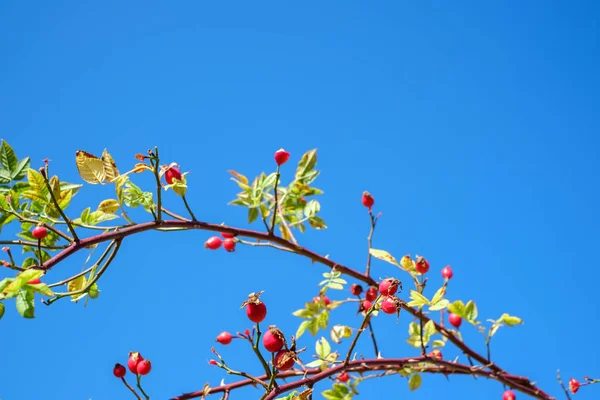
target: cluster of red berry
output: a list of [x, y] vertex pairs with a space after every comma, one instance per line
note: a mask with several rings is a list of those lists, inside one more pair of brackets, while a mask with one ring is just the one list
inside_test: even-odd
[[234, 234], [226, 233], [222, 232], [221, 235], [224, 239], [217, 236], [213, 236], [208, 239], [205, 243], [205, 248], [212, 250], [218, 250], [223, 244], [223, 247], [226, 251], [231, 252], [235, 251], [236, 242]]
[[[142, 376], [148, 374], [151, 370], [152, 365], [150, 361], [143, 358], [139, 352], [130, 352], [128, 360], [127, 365], [129, 369], [133, 374]], [[118, 378], [123, 378], [126, 374], [126, 370], [124, 366], [118, 363], [114, 367], [113, 372], [114, 376]]]

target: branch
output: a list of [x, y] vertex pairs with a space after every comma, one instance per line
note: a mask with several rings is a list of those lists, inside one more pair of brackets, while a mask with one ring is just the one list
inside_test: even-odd
[[79, 242], [79, 239], [71, 222], [66, 215], [58, 203], [52, 187], [49, 181], [46, 173], [42, 174], [51, 198], [55, 207], [58, 211], [67, 225], [68, 228], [75, 242]]

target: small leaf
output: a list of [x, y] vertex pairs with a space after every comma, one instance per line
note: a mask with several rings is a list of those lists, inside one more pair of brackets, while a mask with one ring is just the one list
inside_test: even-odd
[[421, 375], [417, 374], [415, 374], [410, 377], [408, 384], [410, 390], [413, 391], [417, 390], [421, 385], [422, 383], [422, 379]]
[[76, 151], [76, 163], [79, 174], [84, 181], [93, 184], [98, 184], [103, 182], [106, 177], [104, 169], [104, 162], [99, 158], [91, 154], [81, 150]]
[[432, 346], [435, 348], [436, 347], [441, 347], [445, 346], [445, 342], [442, 340], [437, 339], [432, 342]]
[[311, 323], [311, 320], [306, 320], [301, 323], [297, 331], [296, 332], [296, 336], [295, 334], [296, 339], [299, 339], [304, 333], [308, 327]]
[[255, 221], [259, 214], [258, 212], [258, 208], [249, 208], [248, 213], [248, 222], [251, 223]]
[[319, 327], [322, 329], [328, 328], [327, 327], [328, 323], [329, 313], [326, 311], [322, 311], [317, 318]]
[[301, 309], [296, 311], [295, 311], [291, 314], [293, 315], [301, 318], [305, 318], [309, 319], [313, 317], [315, 313], [307, 309]]
[[16, 300], [16, 307], [19, 314], [25, 318], [29, 319], [34, 318], [34, 293], [29, 290], [23, 290], [18, 293]]
[[429, 320], [425, 325], [423, 331], [423, 340], [426, 345], [428, 343], [431, 336], [436, 333], [436, 329], [433, 320]]
[[333, 342], [337, 344], [341, 343], [342, 339], [351, 337], [352, 335], [352, 330], [347, 326], [339, 325], [335, 325], [335, 326], [331, 328], [330, 336]]
[[27, 172], [30, 167], [30, 157], [26, 157], [18, 162], [16, 167], [12, 172], [12, 179], [17, 181], [23, 179], [27, 174]]
[[433, 305], [437, 304], [440, 300], [442, 300], [446, 292], [446, 286], [444, 285], [437, 290], [431, 301], [432, 306]]
[[243, 184], [247, 186], [249, 182], [247, 177], [241, 174], [240, 174], [233, 170], [229, 170], [228, 172], [234, 176], [238, 180]]
[[117, 200], [111, 199], [106, 199], [108, 200], [103, 200], [98, 206], [97, 210], [103, 212], [103, 213], [112, 214], [116, 212], [119, 208], [119, 204]]
[[325, 359], [331, 352], [331, 347], [329, 343], [325, 338], [326, 337], [323, 337], [317, 341], [315, 346], [316, 350], [316, 354], [318, 355], [320, 359]]
[[448, 306], [448, 311], [463, 318], [465, 318], [465, 307], [464, 303], [460, 300], [457, 300]]
[[476, 306], [474, 302], [470, 300], [465, 307], [465, 314], [464, 316], [466, 320], [472, 323], [475, 322], [478, 315], [478, 311]]
[[412, 307], [416, 306], [417, 307], [421, 307], [425, 305], [429, 305], [430, 303], [428, 299], [418, 292], [414, 290], [410, 290], [410, 298], [413, 300], [408, 303], [408, 305]]
[[328, 228], [324, 220], [318, 216], [311, 216], [308, 221], [310, 225], [314, 228], [318, 230], [324, 229]]
[[105, 148], [101, 157], [103, 164], [104, 173], [106, 178], [108, 182], [111, 182], [120, 175], [115, 162], [111, 155], [108, 152], [106, 148]]
[[6, 141], [2, 140], [2, 143], [0, 147], [0, 162], [4, 168], [8, 170], [11, 174], [16, 170], [17, 166], [17, 158], [12, 148]]
[[391, 254], [384, 250], [380, 250], [371, 248], [368, 252], [374, 257], [392, 264], [398, 266], [399, 266], [398, 262], [397, 261]]
[[438, 311], [447, 308], [450, 303], [447, 299], [442, 299], [436, 304], [429, 307], [429, 311]]
[[4, 304], [0, 302], [0, 319], [2, 318], [5, 312], [5, 308]]
[[505, 324], [510, 327], [520, 324], [524, 324], [521, 318], [504, 313], [500, 318], [499, 321], [503, 322]]
[[[67, 284], [67, 288], [69, 292], [74, 292], [82, 290], [86, 285], [87, 284], [87, 280], [85, 276], [79, 276], [79, 277], [72, 280]], [[71, 297], [75, 299], [80, 295], [76, 294], [71, 296]]]
[[324, 361], [320, 359], [318, 359], [306, 364], [306, 367], [311, 368], [315, 368], [320, 367], [323, 363], [324, 365]]

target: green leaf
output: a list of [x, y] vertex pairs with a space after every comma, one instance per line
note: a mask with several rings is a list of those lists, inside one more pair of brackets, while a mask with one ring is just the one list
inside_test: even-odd
[[44, 179], [42, 175], [37, 171], [30, 168], [27, 173], [29, 185], [32, 189], [24, 193], [25, 196], [30, 198], [35, 201], [37, 200], [43, 204], [48, 202], [49, 192]]
[[319, 319], [315, 318], [311, 320], [310, 320], [307, 328], [311, 335], [315, 336], [317, 333], [319, 329], [318, 320]]
[[432, 342], [432, 347], [441, 347], [445, 346], [446, 343], [442, 340], [437, 339]]
[[310, 200], [305, 206], [303, 212], [304, 216], [308, 218], [309, 218], [313, 216], [320, 211], [320, 205], [318, 201], [316, 200]]
[[329, 343], [326, 339], [327, 338], [323, 337], [317, 341], [315, 347], [317, 356], [321, 359], [325, 359], [331, 352], [331, 347]]
[[460, 300], [457, 300], [448, 306], [448, 311], [463, 318], [467, 318], [465, 316], [465, 307], [464, 303]]
[[421, 341], [420, 336], [412, 336], [407, 339], [407, 343], [412, 346], [416, 348], [420, 348], [421, 346]]
[[478, 315], [478, 311], [476, 305], [471, 299], [467, 304], [465, 308], [465, 318], [466, 320], [472, 323], [476, 322], [476, 319]]
[[329, 281], [326, 286], [331, 289], [338, 290], [343, 290], [343, 288], [344, 288], [342, 284], [337, 283], [330, 281]]
[[23, 179], [26, 175], [27, 177], [27, 172], [30, 167], [30, 157], [26, 157], [18, 162], [15, 168], [12, 172], [11, 176], [13, 180], [17, 181]]
[[429, 307], [429, 311], [438, 311], [447, 308], [450, 303], [447, 299], [442, 299], [436, 304]]
[[10, 172], [6, 169], [0, 169], [0, 184], [7, 184], [11, 182], [11, 177]]
[[314, 228], [318, 230], [324, 229], [328, 228], [324, 220], [318, 216], [311, 216], [308, 221], [310, 225]]
[[311, 318], [314, 316], [314, 312], [311, 311], [307, 309], [299, 309], [301, 310], [294, 311], [292, 314], [295, 316], [302, 318], [310, 319]]
[[295, 175], [295, 179], [303, 183], [310, 183], [306, 181], [309, 181], [312, 177], [313, 181], [315, 177], [308, 175], [314, 168], [317, 162], [317, 149], [313, 149], [305, 153], [301, 158], [298, 164]]
[[521, 318], [504, 313], [500, 318], [499, 321], [505, 324], [510, 327], [520, 324], [524, 324]]
[[437, 304], [440, 300], [442, 300], [446, 292], [446, 286], [444, 285], [437, 290], [431, 301], [432, 306], [433, 305]]
[[16, 298], [16, 307], [19, 314], [25, 318], [34, 318], [34, 293], [29, 290], [24, 290], [19, 292]]
[[17, 158], [12, 148], [6, 141], [2, 140], [2, 143], [0, 147], [0, 162], [4, 168], [11, 172], [11, 176], [17, 167]]
[[315, 368], [319, 367], [324, 364], [324, 361], [320, 359], [318, 359], [306, 364], [306, 367], [311, 368]]
[[327, 328], [328, 322], [329, 313], [326, 311], [322, 311], [317, 318], [319, 328], [323, 329]]
[[27, 269], [17, 275], [15, 279], [3, 289], [3, 293], [8, 297], [14, 297], [28, 281], [39, 278], [45, 273], [41, 270], [31, 269]]
[[436, 333], [436, 329], [433, 320], [429, 320], [425, 325], [423, 331], [423, 340], [426, 345], [428, 343], [431, 336]]
[[408, 384], [410, 390], [413, 391], [417, 390], [421, 385], [422, 383], [422, 379], [421, 375], [417, 374], [415, 374], [410, 377]]
[[0, 319], [2, 318], [5, 312], [5, 308], [4, 304], [0, 302]]
[[309, 326], [311, 324], [312, 320], [306, 320], [301, 323], [297, 331], [296, 332], [296, 336], [295, 334], [296, 339], [299, 339], [304, 333]]
[[248, 222], [251, 223], [255, 221], [259, 215], [258, 208], [249, 208], [248, 213]]
[[52, 296], [55, 294], [54, 293], [47, 285], [43, 283], [42, 283], [32, 285], [26, 284], [25, 286], [26, 288], [46, 296]]
[[429, 305], [430, 303], [428, 299], [418, 292], [414, 290], [410, 290], [410, 296], [411, 300], [408, 304], [409, 306], [414, 307], [421, 307], [425, 305]]

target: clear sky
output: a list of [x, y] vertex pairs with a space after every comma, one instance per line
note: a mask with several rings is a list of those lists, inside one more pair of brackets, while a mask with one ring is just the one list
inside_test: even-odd
[[[363, 268], [369, 217], [359, 201], [363, 189], [373, 193], [382, 216], [373, 244], [397, 255], [424, 254], [432, 263], [430, 285], [441, 285], [439, 269], [450, 263], [456, 273], [447, 295], [452, 299], [475, 299], [483, 320], [508, 312], [524, 318], [525, 326], [501, 330], [493, 341], [492, 355], [501, 366], [518, 375], [527, 375], [558, 397], [557, 367], [567, 376], [600, 375], [597, 345], [600, 270], [596, 251], [600, 238], [598, 205], [600, 53], [598, 24], [600, 7], [596, 1], [505, 1], [255, 2], [57, 1], [47, 2], [2, 1], [0, 13], [0, 136], [13, 145], [19, 157], [30, 155], [36, 169], [47, 156], [61, 179], [80, 183], [73, 156], [78, 148], [98, 155], [107, 146], [123, 171], [135, 162], [132, 156], [158, 144], [165, 161], [177, 161], [190, 172], [188, 198], [200, 219], [246, 227], [245, 210], [227, 205], [238, 190], [225, 172], [231, 168], [250, 176], [273, 169], [272, 153], [281, 146], [289, 150], [295, 163], [304, 151], [318, 147], [322, 214], [330, 229], [299, 236], [300, 243], [349, 265]], [[224, 330], [236, 331], [251, 326], [239, 306], [248, 293], [264, 289], [269, 322], [292, 334], [300, 321], [289, 314], [315, 295], [324, 268], [297, 256], [241, 246], [235, 254], [204, 251], [205, 231], [178, 233], [148, 233], [127, 239], [117, 260], [100, 283], [101, 297], [86, 307], [65, 301], [38, 308], [36, 320], [21, 320], [10, 300], [1, 323], [0, 397], [4, 400], [129, 399], [126, 389], [111, 375], [114, 362], [126, 362], [127, 351], [138, 350], [154, 362], [145, 386], [155, 400], [234, 379], [206, 364], [215, 335]], [[468, 378], [425, 376], [424, 387], [409, 397], [420, 399], [499, 399], [503, 389], [498, 383]], [[406, 345], [408, 316], [403, 315], [398, 326], [392, 318], [378, 318], [374, 327], [387, 357], [418, 354]], [[384, 391], [399, 399], [409, 395], [405, 380], [393, 377], [363, 383], [360, 388], [363, 399], [379, 398]], [[87, 186], [68, 209], [72, 216], [114, 194], [108, 187]], [[234, 367], [255, 372], [259, 366], [242, 342], [221, 350]], [[81, 269], [85, 257], [79, 256], [54, 269], [47, 279], [59, 280]], [[390, 265], [376, 261], [373, 272], [377, 278], [397, 273]], [[333, 319], [360, 324], [351, 307], [345, 307]], [[482, 338], [465, 324], [463, 335], [483, 351]], [[183, 214], [181, 202], [170, 193], [166, 205]], [[599, 388], [578, 393], [580, 399], [598, 399]], [[259, 398], [251, 388], [232, 399]], [[307, 334], [299, 344], [314, 349], [314, 339]], [[295, 170], [291, 162], [283, 168], [284, 180]], [[142, 177], [137, 182], [151, 190], [151, 181]], [[455, 350], [445, 349], [447, 359], [459, 355]], [[370, 355], [369, 341], [358, 347]]]

